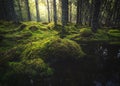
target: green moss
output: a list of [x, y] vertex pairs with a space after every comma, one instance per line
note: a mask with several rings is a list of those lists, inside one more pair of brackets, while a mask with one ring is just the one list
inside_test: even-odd
[[44, 78], [44, 79], [51, 76], [53, 74], [53, 70], [46, 64], [45, 63], [42, 59], [38, 58], [39, 59], [25, 60], [24, 60], [20, 62], [11, 62], [9, 63], [9, 67], [8, 71], [10, 72], [7, 72], [4, 76], [3, 80], [6, 80], [10, 82], [9, 85], [13, 85], [15, 82], [24, 83], [24, 85], [28, 83], [23, 81], [28, 81], [30, 79], [34, 79], [32, 80], [36, 81], [36, 79], [40, 80]]
[[44, 47], [46, 43], [50, 41], [50, 39], [54, 38], [52, 37], [51, 37], [41, 40], [33, 42], [29, 42], [29, 43], [25, 45], [25, 49], [22, 54], [22, 57], [25, 59], [31, 59], [40, 57], [41, 49]]
[[114, 40], [115, 39], [120, 40], [120, 30], [114, 29], [112, 29], [108, 31], [108, 33], [111, 39]]
[[55, 25], [54, 24], [53, 22], [50, 23], [46, 26], [50, 29], [53, 29]]
[[44, 58], [45, 56], [45, 60], [51, 61], [52, 60], [62, 60], [69, 59], [67, 60], [72, 59], [76, 59], [83, 56], [84, 54], [81, 48], [76, 42], [66, 39], [54, 38], [56, 39], [52, 39], [46, 43], [44, 47], [43, 46], [42, 51], [41, 56], [42, 54]]
[[110, 44], [119, 45], [120, 45], [120, 41], [115, 41], [117, 42], [110, 42]]
[[3, 63], [7, 63], [9, 61], [20, 61], [22, 57], [21, 56], [22, 51], [24, 50], [24, 46], [22, 45], [17, 46], [16, 44], [16, 47], [14, 47], [10, 49], [10, 48], [5, 51], [3, 57], [1, 59], [2, 64]]
[[47, 64], [45, 64], [43, 60], [39, 58], [37, 59], [28, 60], [24, 60], [21, 62], [10, 62], [9, 64], [12, 69], [11, 71], [13, 71], [16, 75], [16, 73], [19, 74], [25, 74], [33, 76], [38, 75], [42, 76], [45, 75], [45, 76], [50, 75], [52, 74], [52, 70], [49, 68]]
[[80, 35], [83, 37], [88, 37], [92, 35], [93, 33], [91, 29], [87, 28], [83, 28], [81, 29], [80, 30]]
[[110, 33], [120, 33], [120, 30], [116, 29], [111, 29], [107, 32]]
[[109, 37], [106, 31], [102, 30], [98, 30], [97, 33], [96, 32], [92, 38], [92, 40], [105, 41], [109, 41]]

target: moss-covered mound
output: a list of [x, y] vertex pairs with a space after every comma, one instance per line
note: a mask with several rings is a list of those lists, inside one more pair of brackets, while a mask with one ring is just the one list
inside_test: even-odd
[[42, 57], [46, 57], [46, 60], [51, 61], [51, 60], [54, 61], [52, 60], [56, 61], [57, 60], [76, 59], [83, 56], [84, 54], [81, 48], [76, 42], [66, 39], [56, 38], [57, 39], [53, 39], [47, 43], [46, 42], [46, 46], [41, 50], [43, 50], [42, 55], [45, 55]]
[[[26, 86], [30, 86], [31, 83], [30, 82], [31, 79], [37, 83], [35, 84], [42, 83], [43, 83], [41, 80], [51, 76], [53, 73], [52, 69], [41, 59], [39, 58], [35, 59], [29, 60], [24, 60], [20, 62], [9, 62], [9, 67], [8, 71], [10, 72], [7, 72], [4, 76], [3, 80], [8, 82], [10, 83], [6, 83], [10, 85], [8, 86], [12, 86], [14, 84], [16, 86], [21, 86], [25, 85]], [[39, 80], [39, 82], [36, 81]]]
[[91, 29], [87, 28], [84, 28], [80, 29], [80, 35], [83, 37], [90, 37], [93, 33]]
[[33, 42], [26, 45], [25, 44], [25, 48], [22, 54], [22, 57], [25, 59], [32, 59], [40, 57], [44, 58], [43, 59], [48, 61], [49, 59], [49, 61], [52, 60], [57, 60], [55, 59], [59, 60], [68, 59], [70, 58], [75, 59], [83, 56], [84, 54], [81, 48], [76, 42], [66, 39], [62, 39], [58, 37], [53, 37], [49, 38], [48, 40], [48, 38], [41, 41]]
[[14, 72], [16, 74], [20, 74], [33, 75], [37, 75], [35, 74], [42, 76], [43, 75], [47, 75], [45, 76], [52, 74], [52, 69], [50, 68], [49, 67], [41, 58], [37, 58], [37, 59], [28, 60], [24, 60], [20, 62], [10, 62], [9, 65], [11, 69], [10, 71], [13, 73]]

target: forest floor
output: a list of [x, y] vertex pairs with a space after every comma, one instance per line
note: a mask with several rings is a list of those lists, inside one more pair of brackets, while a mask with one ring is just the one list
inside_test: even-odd
[[[63, 28], [61, 25], [57, 25], [55, 28], [53, 23], [46, 23], [28, 22], [24, 22], [17, 24], [16, 24], [12, 22], [6, 22], [0, 21], [0, 65], [2, 65], [14, 59], [16, 61], [20, 61], [19, 56], [22, 57], [29, 57], [28, 52], [30, 55], [35, 54], [32, 56], [36, 55], [37, 50], [42, 47], [45, 46], [46, 43], [52, 39], [59, 38], [60, 38], [62, 29]], [[64, 39], [72, 40], [78, 43], [79, 44], [82, 42], [106, 42], [110, 44], [115, 44], [120, 45], [120, 28], [117, 29], [111, 28], [112, 29], [106, 28], [97, 29], [99, 30], [95, 33], [92, 32], [90, 27], [79, 27], [73, 24], [68, 24], [70, 25], [65, 26], [65, 31], [64, 35], [62, 34], [64, 37]]]
[[[63, 26], [59, 25], [55, 28], [53, 23], [44, 23], [28, 22], [23, 22], [19, 24], [15, 24], [12, 22], [2, 22], [1, 20], [0, 25], [0, 51], [1, 53], [6, 51], [7, 50], [11, 49], [11, 48], [21, 44], [25, 44], [34, 42], [39, 41], [40, 41], [51, 38], [60, 37], [60, 34], [62, 27]], [[75, 25], [73, 24], [69, 24], [71, 25], [65, 26], [65, 31], [64, 38], [76, 41], [77, 42], [81, 42], [98, 41], [102, 41], [116, 44], [120, 44], [120, 31], [119, 27], [118, 29], [111, 28], [113, 29], [106, 29], [102, 28], [97, 31], [97, 33], [93, 33], [90, 28], [90, 27], [85, 28], [83, 27], [75, 27]]]
[[[62, 27], [63, 26], [59, 25], [55, 28], [53, 23], [45, 23], [29, 22], [23, 22], [19, 24], [15, 24], [12, 22], [2, 22], [1, 20], [0, 25], [0, 59], [3, 59], [2, 54], [12, 48], [19, 45], [24, 45], [35, 42], [40, 41], [40, 42], [51, 39], [52, 38], [60, 37], [60, 34]], [[75, 27], [75, 25], [73, 24], [69, 24], [71, 25], [65, 26], [65, 33], [64, 35], [66, 39], [74, 40], [75, 41], [79, 43], [80, 42], [91, 42], [95, 41], [102, 42], [100, 41], [107, 42], [114, 44], [120, 44], [120, 31], [119, 27], [118, 29], [111, 28], [113, 29], [105, 29], [103, 28], [98, 30], [97, 33], [93, 33], [90, 28], [90, 27], [85, 28], [83, 27]]]

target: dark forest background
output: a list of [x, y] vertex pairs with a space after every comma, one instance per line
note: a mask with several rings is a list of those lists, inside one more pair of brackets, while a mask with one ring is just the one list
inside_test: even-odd
[[[1, 0], [0, 3], [0, 20], [15, 21], [15, 22], [24, 21], [35, 21], [35, 20], [39, 22], [55, 22], [56, 25], [58, 21], [59, 22], [62, 22], [62, 25], [66, 25], [68, 23], [75, 23], [78, 25], [89, 26], [93, 28], [93, 30], [95, 30], [99, 27], [120, 27], [120, 1], [118, 0], [56, 0], [58, 1], [54, 0]], [[41, 4], [43, 6], [40, 8]], [[44, 8], [44, 12], [43, 10]], [[46, 16], [43, 16], [44, 15]]]

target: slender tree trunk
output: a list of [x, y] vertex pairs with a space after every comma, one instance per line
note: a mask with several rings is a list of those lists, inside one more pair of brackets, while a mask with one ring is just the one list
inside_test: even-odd
[[28, 0], [25, 0], [26, 9], [28, 17], [28, 21], [31, 21], [31, 15], [30, 11], [29, 2]]
[[62, 2], [62, 24], [63, 26], [67, 25], [68, 21], [68, 0], [61, 0]]
[[71, 24], [72, 20], [72, 2], [70, 0], [69, 7], [69, 21]]
[[39, 11], [39, 7], [38, 2], [39, 4], [38, 0], [35, 0], [36, 10], [37, 22], [40, 22], [40, 16]]
[[[5, 6], [5, 1], [4, 0], [0, 0], [0, 20], [5, 20], [6, 13]], [[3, 8], [4, 8], [4, 9], [3, 10]]]
[[57, 24], [57, 15], [56, 4], [56, 0], [53, 0], [53, 4], [54, 16], [54, 23], [56, 27]]
[[90, 4], [89, 17], [90, 15], [89, 20], [89, 26], [91, 26], [92, 18], [93, 13], [92, 15], [93, 11], [92, 13], [93, 10], [93, 5], [92, 4], [93, 0]]
[[50, 24], [50, 12], [49, 1], [47, 0], [47, 4], [48, 16], [48, 21]]
[[98, 19], [101, 5], [101, 0], [93, 0], [93, 12], [92, 25], [92, 31], [95, 32], [96, 32], [99, 26], [99, 22], [97, 21], [100, 19]]
[[81, 14], [82, 4], [82, 0], [77, 0], [77, 17], [76, 24], [81, 25], [82, 25]]
[[20, 3], [20, 0], [17, 1], [17, 2], [19, 10], [20, 20], [23, 21], [23, 16], [22, 18], [23, 14], [22, 16], [22, 11]]
[[50, 0], [50, 21], [53, 21], [53, 0]]

